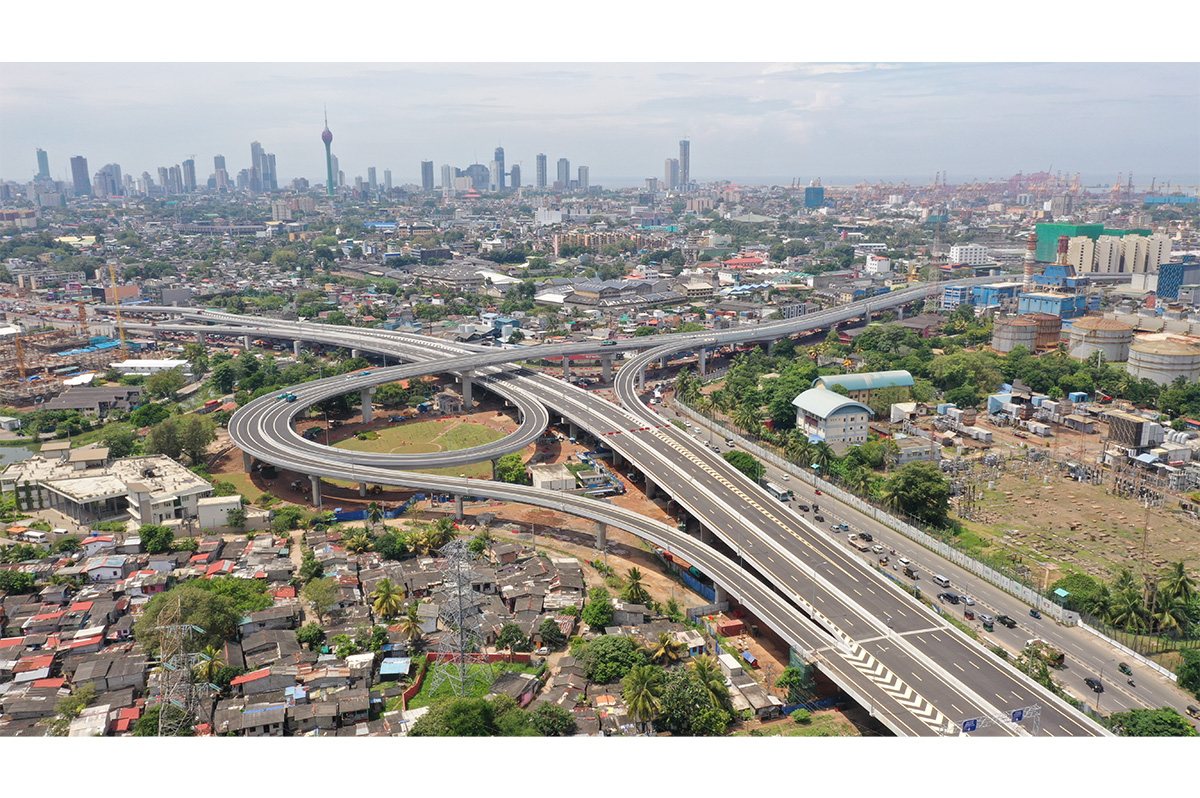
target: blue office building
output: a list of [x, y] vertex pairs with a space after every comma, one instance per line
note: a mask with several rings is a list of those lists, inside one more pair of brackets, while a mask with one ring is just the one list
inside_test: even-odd
[[805, 188], [805, 201], [804, 203], [806, 208], [818, 208], [823, 206], [825, 201], [824, 187], [820, 186], [809, 186]]
[[971, 287], [971, 303], [977, 307], [999, 306], [1005, 300], [1015, 298], [1023, 283], [1018, 282], [1010, 282], [1006, 283], [995, 283]]
[[1063, 319], [1073, 319], [1085, 314], [1087, 307], [1087, 294], [1065, 294], [1054, 292], [1032, 292], [1018, 296], [1018, 314], [1035, 313], [1044, 313], [1057, 316]]

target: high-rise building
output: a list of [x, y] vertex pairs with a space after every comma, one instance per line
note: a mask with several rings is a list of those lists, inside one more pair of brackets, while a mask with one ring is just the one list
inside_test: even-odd
[[494, 172], [493, 177], [497, 184], [497, 190], [501, 191], [505, 190], [505, 155], [503, 147], [499, 146], [494, 149], [494, 156], [493, 160], [496, 165]]
[[378, 187], [377, 178], [377, 172], [376, 167], [372, 166], [368, 168], [368, 179], [367, 181], [369, 186], [372, 191], [376, 191]]
[[181, 167], [177, 165], [169, 167], [168, 176], [170, 186], [169, 193], [174, 194], [179, 194], [183, 192], [183, 180]]
[[325, 121], [325, 127], [321, 135], [322, 140], [326, 151], [327, 171], [327, 194], [332, 196], [335, 190], [333, 161], [331, 151], [331, 143], [334, 135], [329, 131], [326, 114]]
[[1145, 273], [1157, 273], [1160, 265], [1169, 262], [1171, 250], [1171, 240], [1167, 235], [1157, 234], [1148, 237], [1136, 234], [1125, 235], [1122, 240], [1123, 248], [1124, 272], [1136, 274]]
[[521, 172], [519, 164], [514, 164], [510, 171], [510, 188], [513, 190], [517, 190], [521, 188]]
[[264, 150], [259, 142], [255, 141], [251, 143], [251, 162], [250, 167], [251, 191], [262, 192], [265, 188], [263, 179], [266, 173], [266, 155]]
[[547, 155], [540, 153], [536, 157], [536, 177], [535, 188], [547, 188]]
[[[1096, 238], [1094, 253], [1092, 260], [1092, 270], [1097, 273], [1110, 274], [1117, 274], [1122, 272], [1123, 245], [1120, 236], [1100, 235]], [[1087, 236], [1078, 236], [1074, 238], [1092, 240]]]
[[579, 166], [577, 171], [578, 177], [578, 186], [581, 191], [587, 191], [589, 187], [589, 167], [585, 166]]
[[813, 185], [805, 187], [805, 195], [804, 206], [807, 208], [818, 208], [824, 206], [824, 188], [817, 183]]
[[685, 189], [690, 187], [690, 140], [684, 139], [679, 141], [679, 182]]
[[659, 183], [658, 178], [650, 177], [645, 179], [645, 182], [647, 191], [653, 194], [659, 192]]
[[[434, 166], [433, 161], [421, 161], [421, 171], [422, 189], [425, 191], [430, 191], [434, 189]], [[443, 186], [446, 182], [444, 176], [443, 178]]]
[[98, 197], [109, 197], [121, 195], [123, 186], [120, 166], [116, 164], [107, 164], [94, 174], [92, 186], [93, 194]]
[[278, 190], [278, 183], [276, 169], [276, 157], [274, 153], [268, 153], [265, 157], [265, 162], [266, 171], [264, 174], [264, 190], [273, 191]]
[[183, 187], [184, 191], [190, 193], [196, 191], [197, 187], [195, 164], [194, 160], [189, 158], [183, 161], [182, 165], [183, 177]]
[[678, 187], [680, 178], [680, 163], [678, 159], [672, 158], [668, 158], [665, 162], [663, 188], [668, 191]]
[[444, 194], [450, 194], [454, 188], [454, 168], [448, 164], [441, 165], [441, 187]]
[[561, 185], [564, 190], [570, 185], [570, 164], [568, 158], [560, 158], [557, 163], [557, 180]]
[[466, 169], [464, 174], [472, 180], [472, 188], [478, 191], [488, 190], [490, 177], [490, 173], [489, 168], [481, 164], [472, 164]]
[[70, 159], [71, 170], [74, 192], [76, 196], [84, 196], [91, 195], [91, 185], [88, 173], [87, 158], [82, 156], [75, 156]]
[[498, 161], [494, 160], [489, 163], [489, 173], [488, 190], [492, 192], [499, 192], [501, 189], [501, 182], [502, 166]]
[[222, 155], [214, 155], [214, 171], [219, 172], [227, 170], [225, 157]]
[[384, 170], [384, 185], [385, 191], [391, 191], [393, 185], [392, 180], [392, 174], [390, 170]]
[[47, 152], [38, 147], [36, 151], [37, 156], [38, 170], [35, 180], [50, 180], [50, 173]]

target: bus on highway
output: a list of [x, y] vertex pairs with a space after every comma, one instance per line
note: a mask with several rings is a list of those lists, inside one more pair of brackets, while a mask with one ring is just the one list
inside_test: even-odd
[[764, 488], [775, 498], [784, 502], [791, 500], [794, 496], [793, 492], [770, 481], [764, 481]]

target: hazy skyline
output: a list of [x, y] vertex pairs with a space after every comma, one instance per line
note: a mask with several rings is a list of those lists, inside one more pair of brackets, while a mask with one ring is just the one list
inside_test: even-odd
[[596, 63], [232, 64], [6, 63], [0, 90], [0, 178], [24, 182], [36, 173], [36, 147], [47, 150], [53, 178], [68, 179], [70, 156], [87, 156], [90, 173], [113, 161], [135, 176], [195, 156], [201, 184], [212, 171], [212, 156], [223, 154], [231, 176], [250, 165], [250, 141], [276, 154], [280, 187], [296, 176], [323, 183], [322, 105], [328, 105], [334, 152], [349, 183], [373, 166], [393, 171], [393, 183], [419, 182], [419, 161], [433, 160], [437, 181], [444, 162], [461, 168], [491, 161], [494, 146], [505, 146], [507, 165], [521, 164], [523, 184], [533, 183], [535, 154], [546, 153], [552, 175], [558, 157], [589, 167], [592, 184], [619, 185], [662, 176], [664, 159], [678, 156], [678, 139], [691, 138], [693, 180], [898, 179], [927, 182], [940, 170], [954, 183], [1049, 169], [1083, 175], [1084, 181], [1114, 182], [1119, 171], [1141, 182], [1200, 184], [1200, 150], [1195, 122], [1200, 116], [1200, 65], [1178, 63], [800, 63]]

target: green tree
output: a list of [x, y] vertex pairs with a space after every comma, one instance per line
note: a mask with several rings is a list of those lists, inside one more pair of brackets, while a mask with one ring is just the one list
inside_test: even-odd
[[1181, 663], [1176, 669], [1178, 684], [1181, 688], [1191, 692], [1200, 698], [1200, 650], [1194, 649], [1184, 649], [1180, 651]]
[[581, 619], [594, 631], [601, 631], [612, 624], [614, 608], [610, 597], [606, 591], [602, 589], [589, 593], [589, 599], [582, 612]]
[[788, 690], [788, 702], [793, 704], [800, 703], [805, 700], [811, 686], [806, 679], [803, 671], [791, 666], [784, 668], [780, 677], [776, 682], [776, 686]]
[[907, 464], [894, 473], [885, 485], [885, 504], [891, 508], [939, 526], [946, 523], [949, 504], [949, 485], [936, 465], [921, 461]]
[[19, 595], [33, 592], [36, 581], [34, 574], [10, 570], [0, 570], [0, 593], [8, 595]]
[[332, 578], [322, 577], [309, 580], [301, 590], [301, 597], [308, 601], [319, 621], [323, 622], [327, 613], [337, 601], [339, 592], [336, 582]]
[[146, 404], [135, 409], [130, 415], [130, 422], [137, 428], [151, 427], [161, 422], [170, 417], [170, 410], [167, 405], [154, 403], [156, 404]]
[[232, 362], [227, 361], [218, 365], [214, 368], [210, 377], [210, 384], [220, 393], [225, 394], [231, 392], [235, 387], [238, 375], [238, 370]]
[[677, 640], [671, 632], [659, 632], [657, 639], [648, 645], [643, 651], [651, 663], [666, 665], [672, 664], [678, 661], [684, 648], [683, 644]]
[[645, 663], [645, 658], [631, 639], [623, 636], [606, 636], [596, 638], [587, 644], [578, 652], [577, 659], [589, 680], [595, 683], [605, 684], [620, 680], [635, 666]]
[[245, 527], [247, 522], [247, 516], [245, 510], [239, 507], [228, 510], [226, 514], [226, 525], [235, 528], [240, 529]]
[[1157, 709], [1136, 709], [1126, 712], [1115, 713], [1110, 716], [1110, 729], [1119, 736], [1130, 737], [1191, 737], [1200, 736], [1190, 722], [1175, 709], [1168, 707]]
[[693, 674], [696, 680], [705, 690], [713, 707], [730, 710], [732, 706], [730, 694], [725, 682], [724, 675], [715, 657], [704, 654], [695, 658], [690, 665]]
[[325, 630], [318, 624], [313, 622], [309, 622], [300, 627], [296, 632], [297, 641], [311, 650], [320, 645], [325, 640]]
[[635, 665], [622, 680], [622, 698], [631, 717], [644, 727], [658, 718], [663, 709], [664, 681], [662, 669], [652, 665]]
[[698, 717], [707, 709], [713, 708], [708, 692], [695, 677], [694, 671], [690, 669], [675, 669], [667, 672], [664, 679], [661, 701], [661, 715], [655, 726], [676, 735], [689, 736], [694, 734], [693, 725]]
[[628, 602], [636, 604], [647, 605], [651, 602], [651, 598], [643, 583], [643, 574], [635, 567], [631, 567], [627, 573], [627, 582], [622, 589], [621, 594], [622, 600]]
[[572, 736], [576, 730], [576, 722], [571, 712], [555, 704], [544, 702], [536, 707], [530, 714], [530, 720], [534, 727], [543, 736]]
[[144, 384], [147, 393], [153, 396], [173, 399], [177, 391], [184, 387], [187, 382], [181, 368], [175, 368], [156, 372], [146, 377]]
[[210, 585], [201, 585], [199, 580], [192, 580], [176, 586], [152, 598], [134, 624], [134, 636], [148, 651], [157, 651], [159, 643], [158, 618], [163, 609], [170, 603], [178, 602], [180, 610], [180, 622], [193, 625], [203, 630], [191, 639], [200, 648], [211, 645], [219, 646], [226, 640], [236, 636], [238, 623], [244, 615], [238, 608], [234, 599], [217, 591]]
[[722, 456], [728, 463], [751, 479], [757, 481], [762, 478], [765, 473], [765, 466], [759, 461], [751, 455], [742, 451], [730, 451], [724, 453]]
[[501, 649], [508, 649], [511, 660], [511, 654], [515, 651], [525, 652], [530, 650], [531, 646], [529, 639], [516, 623], [506, 622], [501, 628], [496, 640], [496, 648]]
[[[153, 737], [158, 736], [160, 712], [165, 711], [175, 715], [182, 715], [183, 711], [172, 705], [167, 704], [163, 710], [163, 705], [156, 705], [148, 708], [134, 724], [133, 736]], [[178, 733], [178, 736], [195, 736], [195, 729], [185, 724]]]
[[137, 447], [139, 440], [136, 430], [129, 424], [114, 423], [106, 426], [100, 436], [100, 440], [109, 450], [110, 458], [122, 458], [127, 457], [134, 453]]
[[379, 616], [386, 619], [390, 619], [396, 616], [402, 607], [403, 595], [403, 590], [392, 583], [390, 579], [384, 578], [378, 582], [375, 589], [371, 594], [373, 601], [373, 610]]
[[553, 618], [548, 618], [544, 619], [538, 628], [538, 632], [544, 645], [552, 651], [556, 651], [562, 648], [565, 642], [565, 637], [560, 628]]
[[139, 528], [138, 533], [145, 551], [150, 554], [158, 554], [170, 551], [174, 537], [174, 533], [172, 529], [163, 525], [144, 524]]
[[751, 402], [743, 402], [734, 409], [732, 417], [733, 422], [748, 433], [757, 434], [761, 426], [761, 419], [759, 407]]
[[723, 736], [731, 720], [731, 715], [724, 710], [714, 706], [702, 710], [692, 719], [691, 732], [693, 736], [707, 736], [712, 737]]
[[215, 423], [211, 418], [192, 414], [170, 417], [152, 427], [147, 435], [145, 446], [147, 453], [165, 455], [176, 460], [186, 454], [191, 465], [197, 465], [203, 462], [207, 448], [215, 438]]
[[526, 467], [519, 453], [512, 453], [503, 456], [498, 460], [496, 468], [496, 477], [498, 481], [513, 484], [530, 484], [526, 471]]
[[404, 535], [396, 531], [389, 531], [376, 538], [373, 544], [373, 549], [385, 559], [397, 561], [402, 559], [407, 555], [409, 550], [407, 541]]
[[81, 687], [73, 694], [60, 698], [56, 705], [56, 715], [50, 724], [49, 736], [63, 737], [67, 736], [71, 722], [80, 716], [89, 703], [95, 698], [96, 692], [94, 685], [90, 683]]
[[216, 646], [205, 646], [201, 653], [201, 660], [195, 665], [193, 670], [196, 680], [201, 683], [214, 683], [222, 668], [227, 666], [222, 649]]
[[413, 737], [436, 736], [467, 737], [484, 737], [493, 736], [496, 731], [493, 707], [489, 702], [481, 698], [450, 697], [435, 700], [430, 706], [428, 711], [415, 723], [408, 734]]
[[421, 621], [416, 604], [409, 606], [400, 620], [399, 625], [400, 630], [410, 642], [410, 649], [413, 643], [419, 641], [423, 635]]

